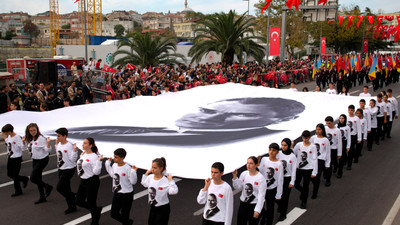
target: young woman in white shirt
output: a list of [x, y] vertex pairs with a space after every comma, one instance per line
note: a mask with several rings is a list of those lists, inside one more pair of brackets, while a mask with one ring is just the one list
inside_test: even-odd
[[145, 173], [142, 178], [141, 184], [149, 190], [149, 196], [148, 194], [149, 203], [151, 206], [149, 215], [148, 220], [148, 225], [167, 225], [169, 220], [170, 210], [170, 206], [169, 202], [168, 195], [176, 195], [178, 192], [178, 188], [172, 176], [170, 175], [165, 176], [166, 166], [166, 161], [164, 157], [160, 157], [162, 158], [157, 158], [152, 161], [152, 168]]
[[37, 185], [39, 191], [40, 197], [34, 204], [39, 204], [45, 202], [47, 197], [51, 194], [53, 187], [42, 180], [42, 173], [44, 169], [47, 165], [49, 160], [49, 154], [51, 150], [50, 145], [50, 138], [46, 138], [40, 133], [38, 125], [36, 123], [32, 123], [27, 126], [25, 133], [25, 137], [22, 138], [24, 145], [27, 145], [32, 158], [32, 162], [33, 168], [30, 178], [31, 182]]
[[[97, 205], [97, 197], [100, 183], [99, 176], [101, 171], [102, 163], [101, 161], [103, 157], [99, 157], [98, 149], [93, 138], [89, 137], [83, 141], [82, 147], [84, 152], [81, 155], [77, 163], [77, 171], [78, 175], [81, 179], [78, 189], [76, 197], [76, 205], [87, 209], [90, 211], [92, 219], [91, 224], [95, 225], [99, 224], [99, 220], [101, 215], [102, 207]], [[76, 149], [76, 146], [73, 147]]]
[[234, 189], [237, 190], [237, 189], [242, 190], [240, 198], [240, 203], [237, 220], [237, 225], [258, 225], [259, 220], [261, 211], [263, 207], [265, 199], [266, 187], [266, 181], [263, 175], [257, 171], [258, 159], [254, 156], [252, 156], [247, 159], [247, 163], [246, 165], [248, 170], [241, 173], [239, 179], [237, 175], [237, 169], [233, 173], [233, 178], [232, 180]]
[[342, 156], [339, 160], [339, 164], [337, 178], [341, 178], [343, 174], [343, 169], [346, 164], [348, 160], [347, 156], [350, 149], [351, 141], [350, 128], [347, 124], [347, 117], [345, 114], [341, 114], [339, 118], [339, 121], [337, 127], [341, 130], [342, 136]]

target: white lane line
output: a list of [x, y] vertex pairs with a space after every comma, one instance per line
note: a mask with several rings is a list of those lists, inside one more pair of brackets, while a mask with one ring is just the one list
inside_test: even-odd
[[297, 207], [293, 208], [289, 213], [288, 215], [287, 213], [287, 218], [283, 221], [276, 223], [276, 225], [289, 225], [293, 223], [303, 214], [308, 210], [304, 209], [301, 209]]
[[[204, 210], [204, 207], [194, 212], [193, 215], [196, 216], [202, 215]], [[233, 191], [233, 195], [235, 195], [241, 192], [241, 189], [238, 189]]]
[[371, 88], [374, 86], [372, 85], [367, 86], [370, 88]]
[[[57, 169], [53, 169], [48, 171], [43, 172], [42, 175], [46, 175], [54, 173], [58, 171], [58, 168], [55, 168]], [[0, 188], [7, 187], [5, 186], [13, 185], [13, 181], [9, 181], [11, 182], [5, 182], [7, 183], [0, 184]]]
[[[91, 219], [91, 213], [87, 214], [74, 220], [64, 224], [65, 225], [73, 225], [81, 223], [87, 220]], [[138, 199], [142, 197], [147, 196], [148, 192], [148, 190], [147, 189], [135, 194], [134, 195], [134, 200]], [[106, 205], [108, 206], [103, 207], [102, 212], [102, 214], [107, 212], [111, 210], [111, 205]], [[174, 178], [174, 179], [176, 183], [182, 180], [178, 178]], [[104, 177], [109, 175], [104, 175], [106, 176], [101, 176]]]
[[400, 98], [400, 95], [396, 97], [396, 98]]
[[382, 225], [392, 225], [395, 218], [400, 208], [400, 193], [396, 200], [388, 214], [385, 219]]
[[358, 92], [360, 92], [360, 90], [355, 90], [357, 91], [350, 92], [350, 94], [354, 94]]

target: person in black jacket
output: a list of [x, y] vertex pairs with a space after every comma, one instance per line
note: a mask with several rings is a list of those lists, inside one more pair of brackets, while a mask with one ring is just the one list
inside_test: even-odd
[[78, 87], [76, 96], [75, 97], [73, 101], [73, 105], [81, 105], [85, 103], [84, 95], [83, 95], [82, 91], [83, 91], [81, 87]]
[[63, 108], [64, 106], [64, 100], [63, 96], [64, 94], [62, 90], [59, 90], [57, 94], [57, 96], [53, 101], [53, 103], [54, 109]]
[[8, 87], [6, 86], [1, 86], [0, 91], [0, 113], [4, 113], [8, 111], [8, 100], [7, 95]]
[[38, 111], [40, 104], [35, 94], [35, 92], [34, 90], [30, 90], [29, 93], [29, 97], [25, 100], [24, 105], [24, 109], [28, 111]]
[[89, 79], [86, 83], [86, 85], [84, 85], [83, 89], [83, 93], [84, 99], [88, 99], [91, 102], [93, 102], [93, 93], [91, 85], [91, 81]]

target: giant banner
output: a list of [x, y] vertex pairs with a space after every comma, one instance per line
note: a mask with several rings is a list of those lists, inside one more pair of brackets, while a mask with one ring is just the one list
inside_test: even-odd
[[358, 105], [359, 98], [355, 97], [331, 95], [323, 93], [297, 92], [261, 87], [254, 87], [246, 85], [228, 83], [221, 85], [214, 85], [199, 87], [175, 93], [166, 93], [159, 96], [140, 96], [131, 99], [77, 106], [59, 109], [47, 112], [13, 111], [0, 115], [0, 126], [10, 123], [14, 126], [17, 133], [23, 136], [26, 126], [33, 122], [38, 123], [41, 133], [54, 139], [56, 135], [55, 130], [61, 127], [66, 127], [69, 131], [68, 139], [81, 147], [83, 140], [87, 137], [94, 138], [101, 154], [107, 157], [112, 157], [114, 149], [125, 148], [128, 152], [126, 160], [130, 164], [146, 170], [151, 167], [151, 161], [155, 158], [163, 156], [167, 159], [167, 172], [180, 177], [205, 179], [210, 176], [210, 166], [215, 162], [219, 161], [225, 164], [227, 174], [245, 164], [248, 157], [253, 155], [257, 156], [268, 152], [268, 145], [274, 142], [280, 144], [282, 139], [288, 137], [293, 139], [299, 137], [304, 129], [314, 130], [318, 123], [324, 123], [325, 117], [330, 115], [336, 118], [343, 113], [347, 114], [347, 108], [349, 104]]

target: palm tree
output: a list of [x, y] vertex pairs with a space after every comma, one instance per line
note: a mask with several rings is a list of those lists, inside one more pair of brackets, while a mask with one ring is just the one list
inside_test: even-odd
[[254, 31], [253, 29], [256, 25], [253, 18], [247, 20], [244, 14], [238, 17], [235, 12], [231, 10], [228, 14], [223, 13], [216, 13], [205, 17], [197, 22], [200, 27], [194, 31], [200, 34], [194, 38], [194, 46], [189, 50], [189, 54], [192, 58], [192, 62], [196, 61], [199, 62], [208, 52], [213, 51], [221, 55], [221, 61], [232, 65], [235, 53], [238, 57], [238, 60], [242, 63], [242, 56], [244, 52], [249, 56], [254, 57], [257, 61], [261, 62], [265, 54], [265, 49], [253, 40], [259, 39], [257, 40], [265, 41], [264, 37], [254, 35]]
[[[177, 42], [175, 38], [171, 36], [156, 36], [152, 37], [152, 33], [148, 32], [144, 34], [138, 32], [131, 34], [127, 35], [126, 38], [118, 41], [117, 46], [118, 50], [113, 54], [113, 59], [118, 55], [125, 55], [114, 62], [112, 66], [124, 66], [129, 63], [135, 65], [139, 66], [142, 68], [153, 65], [154, 66], [161, 64], [177, 64], [181, 63], [176, 59], [180, 59], [184, 62], [186, 61], [185, 56], [176, 52], [176, 46]], [[128, 47], [130, 49], [122, 48], [124, 47]]]

